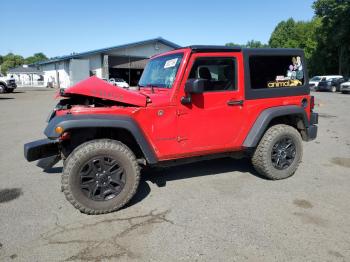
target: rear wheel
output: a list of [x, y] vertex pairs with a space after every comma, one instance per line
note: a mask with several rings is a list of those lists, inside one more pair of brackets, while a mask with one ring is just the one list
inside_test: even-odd
[[282, 124], [278, 124], [269, 128], [264, 135], [255, 151], [252, 158], [252, 162], [256, 170], [264, 177], [274, 180], [283, 179], [291, 176], [294, 174], [300, 163], [302, 158], [302, 141], [299, 132], [294, 128], [290, 126]]
[[102, 214], [116, 211], [122, 207], [132, 198], [136, 191], [139, 183], [140, 175], [140, 169], [133, 153], [127, 146], [118, 141], [106, 139], [99, 139], [87, 142], [81, 145], [74, 150], [65, 161], [64, 170], [62, 176], [62, 189], [67, 199], [71, 204], [82, 212], [88, 214]]

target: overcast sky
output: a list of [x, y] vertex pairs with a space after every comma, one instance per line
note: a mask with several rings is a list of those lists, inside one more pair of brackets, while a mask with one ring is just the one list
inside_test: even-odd
[[55, 1], [41, 0], [1, 0], [0, 31], [0, 54], [3, 55], [9, 52], [17, 53], [26, 57], [36, 52], [43, 52], [50, 57], [91, 50], [159, 37], [160, 36], [179, 45], [204, 44], [216, 44], [221, 45], [229, 42], [244, 43], [252, 39], [267, 43], [271, 33], [278, 22], [292, 17], [297, 20], [309, 20], [313, 17], [312, 0], [297, 0], [291, 1], [271, 0], [262, 1], [256, 0], [232, 1], [177, 0], [148, 1], [78, 0], [59, 0]]

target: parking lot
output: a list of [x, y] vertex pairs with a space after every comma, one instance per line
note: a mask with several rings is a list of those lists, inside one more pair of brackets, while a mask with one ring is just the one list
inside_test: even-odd
[[26, 162], [23, 156], [23, 144], [33, 140], [43, 138], [42, 132], [46, 124], [45, 120], [50, 110], [57, 102], [54, 98], [54, 91], [20, 90], [12, 94], [1, 94], [0, 102], [0, 261], [116, 261], [310, 261], [350, 261], [350, 95], [327, 93], [314, 93], [316, 100], [316, 110], [320, 113], [318, 139], [304, 144], [304, 155], [302, 164], [294, 176], [283, 181], [268, 181], [257, 176], [248, 160], [223, 159], [158, 170], [154, 173], [145, 173], [136, 196], [126, 208], [108, 215], [88, 216], [80, 213], [67, 202], [60, 188], [61, 163], [45, 173], [32, 163]]

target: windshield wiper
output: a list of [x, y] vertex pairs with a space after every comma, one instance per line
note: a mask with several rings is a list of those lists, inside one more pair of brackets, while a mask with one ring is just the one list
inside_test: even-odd
[[138, 84], [139, 89], [140, 88], [143, 87], [147, 87], [145, 88], [150, 87], [152, 92], [153, 94], [154, 92], [154, 87], [158, 87], [158, 85], [149, 84], [145, 85], [142, 85]]

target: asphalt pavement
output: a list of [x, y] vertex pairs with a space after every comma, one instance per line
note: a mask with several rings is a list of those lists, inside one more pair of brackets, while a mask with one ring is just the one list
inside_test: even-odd
[[63, 196], [60, 183], [61, 163], [46, 173], [32, 163], [26, 162], [23, 156], [23, 143], [42, 138], [48, 113], [56, 103], [53, 90], [20, 90], [12, 94], [0, 94], [0, 261], [270, 261], [350, 261], [350, 95], [335, 93], [314, 93], [316, 100], [316, 110], [320, 113], [318, 139], [304, 144], [304, 158], [294, 177], [280, 181], [268, 181], [257, 176], [248, 160], [220, 159], [158, 170], [151, 173], [144, 173], [138, 193], [127, 207], [110, 215], [88, 216], [77, 211]]

